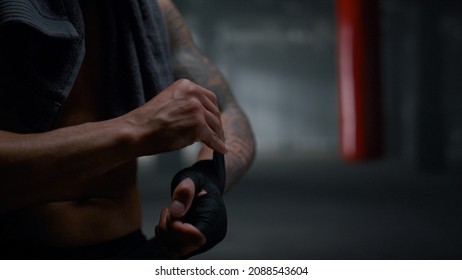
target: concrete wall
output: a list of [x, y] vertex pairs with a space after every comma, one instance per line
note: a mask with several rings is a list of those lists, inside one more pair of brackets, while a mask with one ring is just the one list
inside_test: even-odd
[[[315, 0], [310, 1], [292, 0], [282, 1], [276, 0], [198, 1], [175, 0], [193, 30], [196, 40], [202, 48], [218, 65], [230, 82], [236, 95], [249, 115], [257, 136], [259, 156], [264, 157], [274, 155], [281, 157], [310, 156], [314, 153], [329, 156], [338, 153], [336, 80], [335, 1]], [[383, 86], [387, 155], [414, 161], [416, 165], [443, 165], [448, 160], [462, 160], [462, 75], [462, 21], [460, 1], [453, 0], [439, 1], [413, 1], [381, 0], [381, 6]]]

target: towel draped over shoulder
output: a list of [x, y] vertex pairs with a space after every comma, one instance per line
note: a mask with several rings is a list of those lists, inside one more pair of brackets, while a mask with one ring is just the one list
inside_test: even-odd
[[[0, 0], [0, 129], [20, 133], [31, 133], [48, 131], [54, 128], [60, 112], [71, 90], [85, 55], [85, 32], [84, 23], [78, 0]], [[173, 81], [167, 33], [159, 8], [155, 0], [98, 0], [102, 12], [103, 74], [104, 95], [108, 110], [106, 118], [119, 116], [143, 104], [153, 97]]]

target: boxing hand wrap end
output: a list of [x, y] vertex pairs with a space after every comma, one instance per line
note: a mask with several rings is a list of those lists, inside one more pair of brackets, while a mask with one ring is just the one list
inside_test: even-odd
[[214, 151], [213, 160], [203, 160], [198, 162], [192, 166], [184, 169], [177, 173], [172, 180], [171, 187], [172, 193], [181, 181], [189, 177], [194, 182], [196, 195], [203, 189], [206, 191], [206, 194], [200, 196], [194, 200], [188, 212], [183, 219], [183, 221], [191, 224], [201, 231], [206, 238], [206, 243], [198, 250], [187, 257], [207, 251], [224, 239], [227, 231], [227, 217], [226, 208], [222, 196], [225, 186], [225, 170], [224, 155]]

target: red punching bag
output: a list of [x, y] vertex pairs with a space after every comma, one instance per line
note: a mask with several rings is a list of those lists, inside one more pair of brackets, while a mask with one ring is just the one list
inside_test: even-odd
[[340, 123], [340, 147], [342, 158], [348, 161], [358, 161], [376, 158], [382, 156], [383, 146], [382, 119], [379, 50], [379, 28], [378, 5], [377, 0], [336, 0], [337, 16], [338, 72], [338, 88]]

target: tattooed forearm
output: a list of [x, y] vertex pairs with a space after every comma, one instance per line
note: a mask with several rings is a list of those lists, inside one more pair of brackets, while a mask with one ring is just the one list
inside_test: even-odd
[[227, 108], [222, 115], [222, 121], [225, 128], [225, 134], [226, 142], [229, 151], [225, 158], [226, 159], [227, 175], [227, 186], [228, 188], [237, 182], [248, 170], [252, 161], [253, 161], [255, 154], [255, 140], [247, 119], [245, 115], [240, 108], [234, 105], [232, 105], [227, 107]]
[[[245, 174], [253, 160], [255, 155], [255, 140], [247, 118], [236, 101], [232, 93], [228, 84], [214, 64], [196, 48], [189, 30], [180, 14], [169, 0], [158, 0], [164, 16], [169, 32], [171, 48], [172, 48], [173, 69], [176, 78], [186, 78], [210, 90], [216, 94], [219, 106], [222, 113], [222, 122], [225, 132], [225, 136], [228, 152], [225, 158], [226, 162], [227, 176], [227, 190], [233, 185]], [[211, 156], [211, 151], [205, 146], [200, 154]]]
[[245, 174], [254, 158], [255, 154], [255, 143], [253, 134], [246, 116], [237, 103], [231, 92], [229, 85], [215, 66], [204, 56], [194, 48], [181, 48], [181, 50], [177, 50], [174, 57], [174, 72], [177, 78], [187, 78], [207, 88], [216, 94], [222, 114], [222, 122], [225, 132], [225, 136], [228, 152], [226, 156], [227, 178], [227, 190], [236, 183]]
[[188, 79], [208, 89], [216, 94], [218, 103], [221, 110], [224, 110], [226, 106], [236, 102], [226, 81], [216, 67], [210, 62], [208, 58], [204, 56], [194, 47], [184, 47], [175, 51], [173, 58], [173, 66], [175, 77], [176, 79], [184, 78]]

